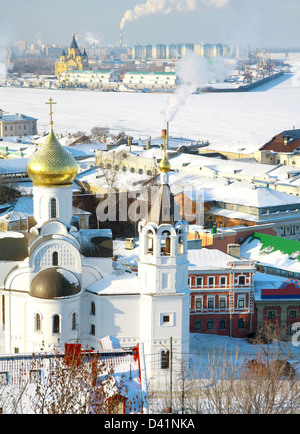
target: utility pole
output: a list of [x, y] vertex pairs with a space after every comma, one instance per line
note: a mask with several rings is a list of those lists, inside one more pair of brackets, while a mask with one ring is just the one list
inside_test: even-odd
[[173, 356], [172, 341], [172, 337], [170, 337], [170, 413], [172, 413], [172, 368]]

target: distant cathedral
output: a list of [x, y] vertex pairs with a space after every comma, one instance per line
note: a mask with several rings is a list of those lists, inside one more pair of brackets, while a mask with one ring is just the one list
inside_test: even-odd
[[69, 70], [90, 70], [88, 61], [88, 57], [85, 48], [82, 54], [75, 39], [75, 35], [73, 32], [73, 38], [69, 49], [68, 50], [68, 54], [66, 54], [64, 48], [60, 58], [60, 62], [55, 64], [55, 75], [58, 76]]

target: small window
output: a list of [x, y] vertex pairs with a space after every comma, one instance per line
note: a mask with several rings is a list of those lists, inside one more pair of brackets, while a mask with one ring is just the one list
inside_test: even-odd
[[210, 286], [210, 287], [215, 285], [215, 278], [213, 277], [208, 277], [208, 286]]
[[201, 331], [202, 327], [202, 323], [201, 320], [196, 320], [195, 323], [195, 331]]
[[29, 377], [30, 383], [38, 383], [40, 381], [41, 377], [41, 371], [39, 370], [31, 370], [29, 374]]
[[219, 299], [219, 308], [222, 309], [226, 309], [226, 299], [227, 298], [223, 297]]
[[91, 315], [95, 315], [96, 314], [96, 310], [95, 303], [93, 302], [91, 302]]
[[245, 320], [243, 319], [238, 319], [238, 329], [244, 329], [245, 327]]
[[195, 301], [195, 308], [198, 309], [202, 309], [202, 298], [196, 298]]
[[91, 324], [90, 334], [94, 336], [95, 334], [95, 325], [93, 324]]
[[169, 323], [170, 321], [170, 316], [168, 315], [164, 315], [163, 318], [163, 323]]
[[50, 218], [57, 218], [57, 203], [55, 198], [52, 198], [50, 202]]
[[293, 310], [292, 309], [289, 313], [289, 317], [292, 318], [294, 318], [294, 320], [297, 316], [297, 311]]
[[54, 251], [56, 252], [53, 252], [52, 257], [52, 265], [54, 266], [58, 266], [58, 252]]
[[214, 328], [214, 321], [212, 320], [208, 320], [207, 323], [207, 330], [213, 330]]
[[161, 354], [161, 369], [169, 369], [170, 359], [170, 352], [168, 351], [162, 351]]
[[238, 299], [238, 307], [240, 308], [244, 308], [245, 306], [245, 301], [244, 297], [242, 297]]
[[77, 316], [75, 312], [72, 314], [72, 329], [73, 331], [77, 329]]
[[203, 278], [201, 277], [197, 277], [196, 279], [196, 283], [197, 287], [201, 287], [203, 282]]
[[238, 280], [238, 284], [241, 285], [245, 285], [245, 276], [239, 276]]
[[226, 286], [227, 280], [227, 278], [225, 276], [221, 276], [220, 279], [220, 286]]
[[275, 315], [276, 315], [275, 311], [268, 311], [268, 319], [275, 319]]
[[225, 319], [221, 319], [219, 325], [219, 329], [221, 330], [225, 330], [226, 328], [226, 321]]
[[208, 298], [207, 304], [207, 308], [209, 309], [213, 309], [214, 307], [214, 299], [212, 298]]
[[6, 386], [8, 383], [8, 372], [0, 372], [0, 386]]
[[37, 313], [35, 317], [35, 330], [36, 332], [40, 332], [41, 330], [41, 318], [40, 314]]
[[55, 315], [53, 318], [53, 333], [60, 333], [60, 320], [59, 315]]

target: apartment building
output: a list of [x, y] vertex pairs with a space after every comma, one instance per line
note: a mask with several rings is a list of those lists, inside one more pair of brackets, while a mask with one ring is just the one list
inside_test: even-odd
[[0, 137], [20, 136], [29, 135], [33, 135], [37, 134], [37, 119], [27, 116], [23, 114], [15, 113], [17, 114], [4, 114], [2, 110], [0, 110]]
[[189, 270], [189, 286], [191, 291], [190, 308], [190, 333], [196, 333], [215, 334], [220, 335], [241, 338], [254, 331], [254, 277], [256, 270], [253, 262], [248, 260], [239, 260], [218, 250], [211, 250], [203, 248], [199, 250], [188, 250]]

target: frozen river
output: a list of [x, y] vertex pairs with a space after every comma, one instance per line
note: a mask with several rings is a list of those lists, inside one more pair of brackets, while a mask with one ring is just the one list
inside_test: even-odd
[[[286, 129], [300, 128], [300, 88], [299, 83], [291, 73], [286, 75], [253, 91], [245, 93], [209, 93], [190, 96], [170, 124], [170, 135], [203, 140], [209, 139], [212, 144], [224, 145], [229, 149], [237, 149], [245, 146], [249, 148], [257, 148], [269, 140], [276, 134]], [[158, 137], [165, 126], [164, 113], [170, 94], [118, 93], [105, 93], [89, 91], [52, 90], [42, 89], [10, 88], [2, 87], [0, 91], [0, 109], [10, 112], [21, 113], [38, 118], [38, 132], [48, 131], [49, 119], [49, 107], [44, 104], [51, 97], [58, 103], [54, 107], [54, 126], [57, 133], [74, 133], [80, 130], [89, 134], [94, 126], [107, 126], [115, 132], [124, 131], [136, 138]]]

